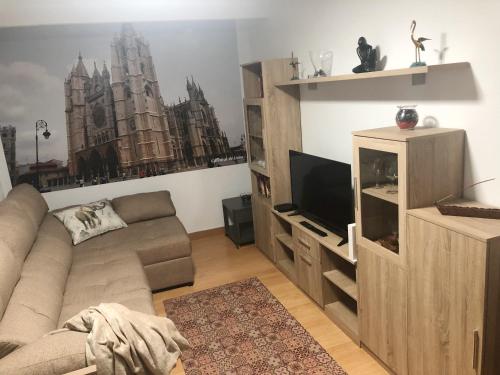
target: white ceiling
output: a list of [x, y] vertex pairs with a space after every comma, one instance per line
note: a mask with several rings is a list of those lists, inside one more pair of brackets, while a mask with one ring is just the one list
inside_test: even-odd
[[267, 15], [268, 1], [262, 0], [0, 0], [0, 27], [86, 23], [129, 22], [189, 20], [232, 19], [261, 18]]

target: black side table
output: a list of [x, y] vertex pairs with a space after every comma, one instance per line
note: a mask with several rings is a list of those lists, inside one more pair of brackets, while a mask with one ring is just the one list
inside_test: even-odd
[[252, 243], [254, 242], [254, 233], [251, 201], [245, 202], [239, 197], [235, 197], [222, 200], [223, 212], [224, 218], [225, 234], [235, 243], [238, 248], [242, 245]]

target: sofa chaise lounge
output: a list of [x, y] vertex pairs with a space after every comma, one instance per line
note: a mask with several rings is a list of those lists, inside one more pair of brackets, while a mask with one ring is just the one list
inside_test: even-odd
[[104, 302], [115, 302], [142, 313], [155, 314], [151, 291], [193, 282], [194, 271], [189, 237], [177, 217], [168, 191], [138, 194], [113, 199], [112, 204], [116, 212], [127, 223], [128, 227], [104, 234], [74, 246], [66, 229], [48, 210], [47, 204], [41, 194], [29, 185], [19, 185], [12, 190], [0, 204], [0, 375], [45, 375], [60, 374], [87, 367], [85, 352], [86, 333], [68, 331], [47, 335], [51, 331], [61, 328], [65, 321], [85, 308]]

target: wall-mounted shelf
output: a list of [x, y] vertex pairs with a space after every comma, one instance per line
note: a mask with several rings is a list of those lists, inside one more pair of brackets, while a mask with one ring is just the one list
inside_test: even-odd
[[417, 67], [412, 68], [396, 69], [363, 73], [357, 74], [348, 74], [324, 77], [295, 80], [284, 81], [276, 84], [277, 87], [290, 86], [309, 84], [320, 84], [331, 83], [340, 81], [344, 81], [366, 79], [390, 77], [403, 76], [409, 76], [420, 75], [440, 70], [459, 69], [470, 67], [470, 62], [459, 62], [457, 63], [441, 64]]

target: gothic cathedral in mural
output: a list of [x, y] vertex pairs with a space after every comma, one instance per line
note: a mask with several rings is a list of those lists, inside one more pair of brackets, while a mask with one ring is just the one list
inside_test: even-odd
[[169, 105], [163, 102], [149, 45], [142, 37], [138, 36], [131, 25], [124, 25], [119, 35], [111, 43], [111, 65], [108, 69], [105, 63], [100, 71], [94, 62], [93, 72], [90, 76], [80, 56], [64, 83], [68, 157], [68, 177], [81, 180], [143, 177], [209, 166], [214, 158], [244, 156], [244, 151], [231, 148], [225, 133], [221, 129], [214, 109], [206, 99], [203, 90], [192, 77], [185, 79], [188, 98]]

